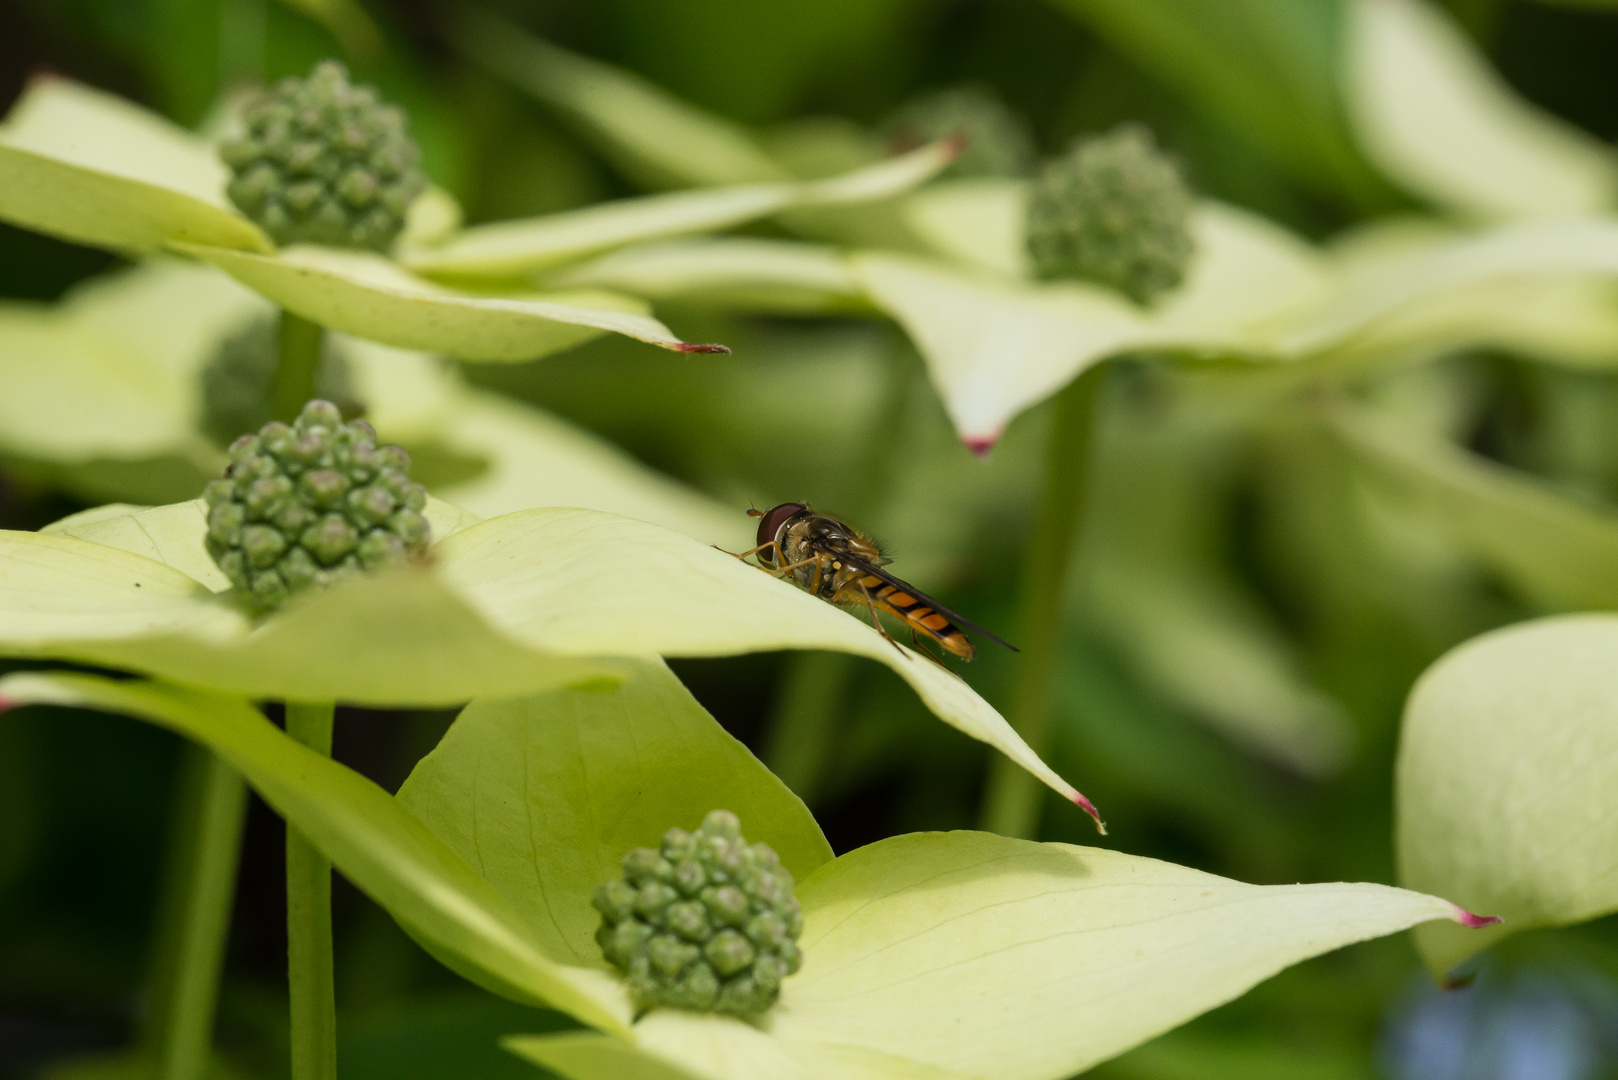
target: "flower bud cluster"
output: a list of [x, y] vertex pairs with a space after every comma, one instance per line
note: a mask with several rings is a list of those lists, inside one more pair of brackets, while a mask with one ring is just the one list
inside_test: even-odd
[[399, 107], [382, 103], [374, 86], [349, 84], [344, 65], [330, 60], [317, 64], [307, 79], [287, 78], [245, 110], [246, 135], [223, 143], [219, 153], [234, 175], [227, 188], [230, 200], [279, 244], [311, 243], [386, 251], [404, 227], [407, 209], [427, 184], [419, 166], [419, 149], [407, 132], [407, 116]]
[[[220, 445], [227, 445], [243, 432], [257, 429], [272, 419], [273, 378], [279, 362], [276, 315], [268, 314], [248, 322], [224, 339], [201, 374], [204, 432]], [[348, 415], [358, 411], [347, 361], [331, 334], [323, 334], [315, 387], [317, 397], [335, 402]]]
[[244, 435], [231, 444], [225, 477], [209, 483], [204, 494], [208, 512], [206, 549], [228, 578], [259, 607], [273, 607], [299, 591], [365, 571], [374, 571], [424, 553], [430, 540], [425, 488], [408, 479], [409, 457], [399, 446], [377, 446], [374, 430], [364, 421], [343, 422], [338, 407], [324, 400], [309, 401], [293, 425], [272, 421], [254, 435]]
[[659, 1005], [756, 1017], [775, 1004], [783, 978], [798, 971], [802, 959], [796, 941], [802, 929], [802, 916], [793, 892], [794, 880], [768, 845], [745, 843], [736, 815], [717, 809], [709, 813], [696, 833], [673, 827], [664, 836], [660, 850], [637, 848], [623, 857], [623, 878], [597, 887], [592, 900], [604, 920], [595, 937], [608, 961], [626, 973], [633, 999], [640, 1010]]
[[941, 175], [948, 177], [1021, 177], [1031, 173], [1037, 152], [1026, 123], [990, 90], [975, 83], [931, 92], [902, 105], [884, 124], [885, 133], [895, 150], [909, 150], [956, 134], [964, 141], [960, 153]]
[[1027, 214], [1027, 245], [1037, 273], [1044, 278], [1075, 278], [1093, 281], [1114, 288], [1143, 305], [1181, 284], [1195, 246], [1189, 229], [1194, 200], [1175, 162], [1156, 147], [1148, 129], [1127, 123], [1104, 135], [1079, 139], [1065, 155], [1047, 164], [1033, 184]]

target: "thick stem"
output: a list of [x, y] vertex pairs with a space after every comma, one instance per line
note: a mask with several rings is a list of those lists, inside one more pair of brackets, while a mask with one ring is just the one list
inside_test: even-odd
[[316, 396], [316, 385], [321, 356], [323, 327], [283, 309], [280, 316], [278, 339], [278, 362], [272, 383], [272, 408], [274, 418], [289, 423], [296, 418], [306, 402]]
[[808, 804], [813, 805], [821, 793], [837, 732], [837, 723], [856, 670], [856, 658], [844, 653], [803, 652], [793, 654], [788, 660], [762, 755], [765, 762], [783, 783]]
[[[780, 691], [768, 723], [768, 734], [761, 752], [764, 762], [794, 793], [813, 807], [827, 775], [841, 715], [857, 671], [858, 659], [845, 653], [797, 652], [788, 657]], [[875, 412], [861, 458], [868, 465], [859, 487], [845, 496], [846, 505], [835, 509], [857, 525], [877, 516], [891, 480], [891, 464], [898, 450], [916, 376], [914, 359], [903, 345], [896, 344], [889, 350], [889, 365], [881, 404]]]
[[[1024, 565], [1019, 590], [1021, 615], [1018, 641], [1023, 651], [1007, 719], [1034, 751], [1043, 755], [1048, 750], [1053, 682], [1063, 642], [1064, 603], [1073, 549], [1084, 517], [1093, 440], [1092, 431], [1102, 367], [1089, 368], [1055, 397], [1041, 505]], [[983, 828], [1006, 836], [1033, 837], [1037, 831], [1044, 790], [1035, 778], [1004, 755], [994, 755], [981, 817]]]
[[[331, 865], [289, 822], [286, 835], [287, 912], [292, 1080], [336, 1080], [336, 1027], [331, 924]], [[322, 754], [330, 755], [334, 717], [333, 704], [286, 703], [286, 734]]]
[[142, 1040], [155, 1063], [161, 1080], [202, 1080], [208, 1070], [218, 990], [228, 937], [246, 807], [246, 786], [240, 774], [205, 748], [188, 744], [182, 761], [166, 879], [160, 910], [151, 1000]]

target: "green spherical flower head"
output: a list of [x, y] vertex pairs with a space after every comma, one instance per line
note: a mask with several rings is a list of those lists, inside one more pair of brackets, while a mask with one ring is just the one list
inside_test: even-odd
[[592, 902], [603, 917], [596, 939], [608, 961], [626, 974], [632, 998], [640, 1011], [658, 1005], [747, 1017], [761, 1015], [776, 1002], [782, 980], [799, 969], [802, 960], [796, 941], [802, 930], [802, 914], [793, 892], [794, 880], [769, 846], [744, 841], [736, 815], [719, 809], [709, 813], [695, 833], [672, 827], [664, 836], [660, 850], [637, 848], [624, 856], [622, 878], [597, 887]]
[[955, 134], [965, 141], [959, 156], [940, 174], [949, 177], [1021, 177], [1031, 173], [1035, 159], [1034, 143], [1025, 122], [988, 88], [973, 84], [936, 91], [919, 97], [898, 108], [882, 127], [895, 150], [906, 151]]
[[319, 63], [306, 79], [288, 78], [245, 109], [246, 135], [223, 144], [219, 153], [234, 175], [227, 189], [231, 201], [279, 244], [308, 243], [386, 251], [404, 227], [407, 209], [426, 185], [416, 144], [407, 133], [407, 116], [399, 107], [382, 103], [375, 87], [349, 84], [344, 65], [330, 60]]
[[1137, 125], [1122, 125], [1106, 135], [1078, 139], [1067, 153], [1046, 166], [1032, 185], [1027, 214], [1027, 245], [1038, 275], [1046, 279], [1075, 278], [1097, 282], [1116, 289], [1144, 306], [1180, 284], [1195, 246], [1189, 229], [1194, 198], [1174, 161], [1156, 147], [1149, 130]]
[[234, 585], [258, 608], [274, 607], [293, 594], [352, 575], [381, 569], [423, 554], [430, 541], [425, 488], [408, 479], [409, 457], [399, 446], [377, 446], [374, 430], [364, 420], [344, 423], [337, 407], [326, 400], [310, 401], [292, 425], [272, 421], [254, 435], [244, 435], [231, 444], [225, 477], [209, 483], [204, 494], [208, 514], [207, 551]]
[[[273, 418], [272, 389], [275, 370], [279, 362], [276, 316], [267, 314], [248, 323], [226, 338], [202, 373], [203, 431], [220, 445], [227, 445], [244, 431], [256, 430]], [[322, 335], [322, 350], [315, 383], [316, 396], [336, 403], [347, 416], [359, 411], [346, 360], [330, 335]]]

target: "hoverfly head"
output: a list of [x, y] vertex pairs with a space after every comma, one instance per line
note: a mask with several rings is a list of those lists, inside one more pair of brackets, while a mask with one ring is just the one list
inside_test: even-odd
[[773, 562], [774, 558], [765, 545], [776, 543], [778, 552], [782, 532], [787, 522], [793, 517], [807, 509], [806, 504], [790, 502], [777, 505], [766, 511], [749, 510], [749, 515], [760, 519], [756, 542], [762, 550], [758, 553], [761, 562]]

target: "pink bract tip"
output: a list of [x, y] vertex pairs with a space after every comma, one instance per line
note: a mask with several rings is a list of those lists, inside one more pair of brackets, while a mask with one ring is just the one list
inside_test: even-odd
[[1100, 835], [1107, 835], [1107, 828], [1097, 809], [1089, 799], [1081, 793], [1074, 791], [1070, 797], [1071, 801], [1089, 815], [1094, 822]]
[[942, 140], [943, 149], [951, 161], [958, 157], [966, 148], [968, 140], [963, 133], [956, 132]]
[[1468, 928], [1477, 929], [1501, 923], [1503, 919], [1499, 916], [1486, 916], [1474, 914], [1456, 905], [1452, 917], [1457, 923]]
[[23, 703], [14, 699], [0, 695], [0, 712], [4, 712], [16, 707]]
[[971, 436], [963, 437], [963, 442], [972, 453], [980, 459], [986, 458], [996, 445], [1000, 436], [999, 431], [990, 435], [982, 436]]
[[725, 345], [714, 343], [693, 343], [679, 342], [672, 346], [673, 350], [685, 353], [716, 354], [731, 354], [731, 349]]

